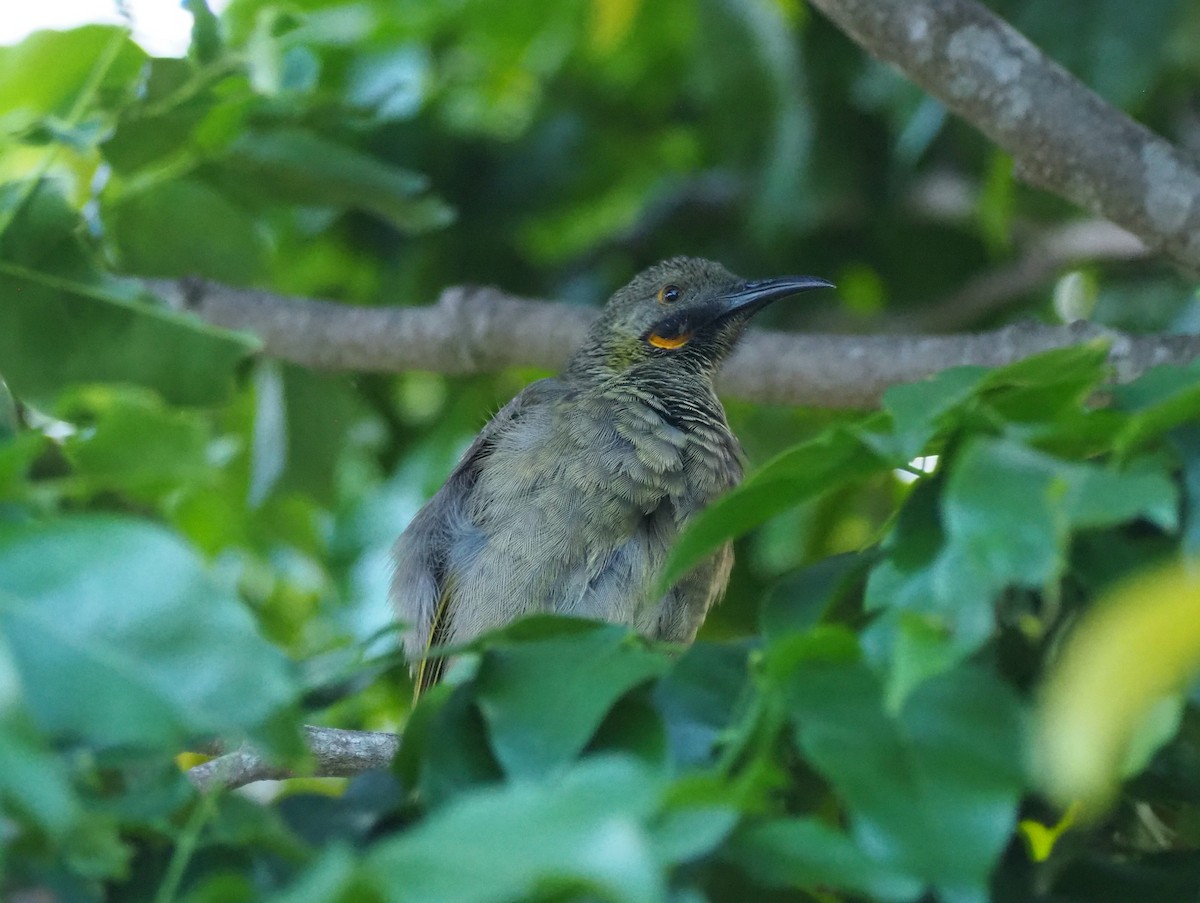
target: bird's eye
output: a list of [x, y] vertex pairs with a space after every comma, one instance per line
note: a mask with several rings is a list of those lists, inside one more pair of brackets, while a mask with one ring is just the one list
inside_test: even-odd
[[673, 284], [669, 284], [659, 289], [657, 296], [658, 303], [665, 304], [670, 304], [678, 300], [682, 293], [679, 287]]

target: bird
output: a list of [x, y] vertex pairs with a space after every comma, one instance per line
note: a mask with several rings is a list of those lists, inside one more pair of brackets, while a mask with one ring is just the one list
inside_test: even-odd
[[612, 296], [558, 376], [534, 381], [497, 412], [472, 442], [443, 485], [414, 517], [393, 546], [390, 597], [399, 622], [417, 699], [441, 678], [446, 661], [440, 650], [462, 644], [531, 613], [551, 613], [625, 624], [651, 639], [688, 644], [726, 588], [733, 563], [732, 545], [727, 543], [660, 595], [655, 590], [673, 543], [692, 516], [741, 481], [742, 452], [714, 388], [715, 375], [753, 315], [777, 299], [833, 284], [809, 275], [744, 281], [716, 261], [678, 256], [646, 268]]

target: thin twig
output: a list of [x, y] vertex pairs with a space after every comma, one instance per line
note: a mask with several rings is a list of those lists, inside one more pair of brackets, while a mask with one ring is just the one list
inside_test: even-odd
[[1049, 283], [1065, 271], [1085, 264], [1106, 261], [1128, 262], [1145, 258], [1150, 252], [1137, 237], [1105, 220], [1090, 219], [1066, 224], [1033, 236], [1020, 256], [995, 269], [981, 273], [950, 294], [909, 313], [889, 316], [885, 325], [887, 331], [901, 332], [922, 330], [951, 331], [968, 327], [998, 313], [1036, 289]]
[[[305, 725], [306, 741], [314, 761], [312, 770], [304, 772], [307, 777], [348, 777], [376, 768], [388, 767], [399, 748], [400, 738], [396, 733], [345, 730]], [[187, 776], [198, 790], [203, 792], [218, 786], [231, 789], [262, 780], [280, 779], [297, 776], [294, 772], [271, 761], [249, 746], [188, 769]]]

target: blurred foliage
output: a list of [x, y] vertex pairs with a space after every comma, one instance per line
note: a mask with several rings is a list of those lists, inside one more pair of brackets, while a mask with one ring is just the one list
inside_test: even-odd
[[[445, 684], [414, 709], [386, 603], [387, 548], [490, 412], [538, 373], [331, 377], [260, 359], [256, 340], [210, 327], [146, 294], [136, 277], [198, 277], [365, 305], [429, 303], [444, 285], [484, 281], [527, 294], [595, 304], [642, 266], [678, 252], [711, 256], [750, 276], [809, 271], [841, 283], [839, 298], [771, 309], [773, 326], [888, 331], [904, 313], [929, 312], [970, 278], [1014, 262], [1079, 212], [1019, 184], [1007, 157], [795, 0], [512, 0], [235, 0], [219, 17], [187, 0], [196, 25], [186, 58], [151, 58], [116, 26], [36, 33], [0, 55], [0, 898], [17, 900], [300, 901], [708, 900], [1193, 901], [1200, 895], [1200, 706], [1194, 683], [1196, 620], [1192, 571], [1129, 585], [1127, 576], [1200, 550], [1200, 369], [1163, 367], [1110, 391], [1102, 346], [1071, 348], [992, 372], [964, 367], [890, 392], [876, 414], [728, 406], [753, 468], [744, 486], [700, 518], [676, 550], [675, 573], [731, 535], [741, 557], [728, 597], [688, 651], [657, 650], [614, 626], [536, 618], [473, 644]], [[1200, 139], [1200, 2], [995, 2], [994, 7], [1109, 100], [1193, 151]], [[405, 732], [395, 769], [328, 786], [197, 799], [172, 758], [217, 736], [299, 762], [297, 728], [303, 721]], [[1022, 287], [975, 324], [1069, 309], [1126, 329], [1182, 332], [1200, 322], [1196, 290], [1160, 263], [1079, 262], [1045, 284]], [[1064, 686], [1038, 721], [1039, 750], [1105, 747], [1066, 779], [1036, 756], [1031, 721], [1046, 672]], [[1117, 606], [1077, 641], [1084, 666], [1059, 666], [1059, 647], [1100, 596]], [[1066, 796], [1112, 795], [1109, 808], [1061, 818]]]

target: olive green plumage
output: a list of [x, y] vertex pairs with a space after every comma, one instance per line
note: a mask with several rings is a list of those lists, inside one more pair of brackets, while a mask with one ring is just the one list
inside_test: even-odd
[[648, 268], [613, 296], [560, 376], [531, 383], [486, 425], [438, 493], [421, 510], [395, 544], [391, 598], [406, 629], [403, 646], [416, 672], [418, 692], [436, 680], [441, 669], [428, 660], [430, 648], [461, 643], [528, 613], [551, 612], [627, 623], [651, 638], [690, 642], [711, 606], [723, 595], [732, 565], [732, 549], [727, 544], [660, 597], [651, 594], [671, 546], [687, 520], [741, 479], [740, 450], [713, 387], [714, 374], [753, 313], [774, 299], [828, 283], [804, 276], [747, 283], [712, 261], [679, 257]]

